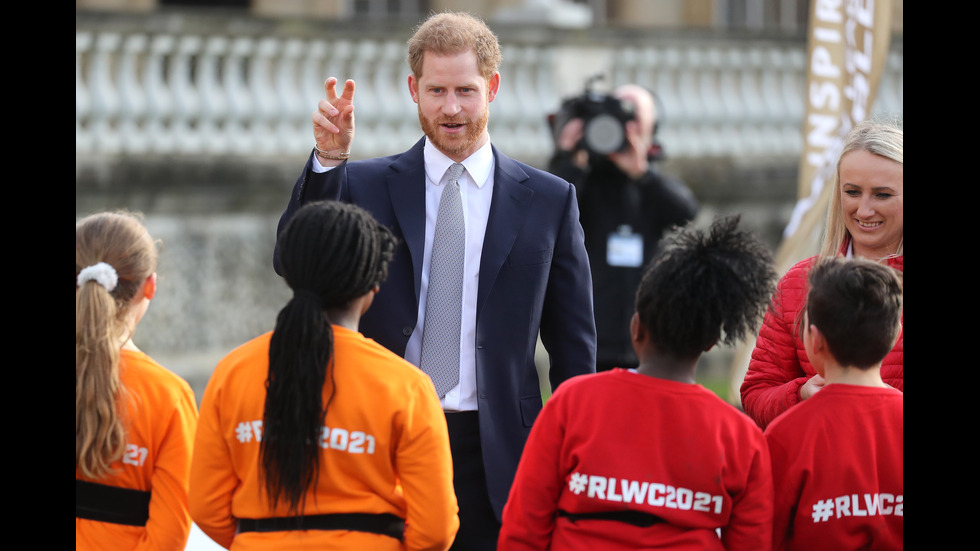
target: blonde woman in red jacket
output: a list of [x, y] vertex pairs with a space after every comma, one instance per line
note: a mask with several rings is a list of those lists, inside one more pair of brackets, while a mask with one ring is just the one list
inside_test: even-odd
[[[824, 381], [810, 363], [804, 347], [800, 326], [808, 289], [808, 273], [818, 258], [838, 255], [870, 259], [903, 272], [903, 129], [895, 125], [874, 121], [865, 121], [855, 126], [846, 137], [837, 166], [836, 192], [831, 194], [824, 241], [819, 255], [803, 260], [789, 270], [781, 280], [759, 333], [740, 392], [743, 409], [763, 428], [790, 407], [812, 396], [823, 387]], [[903, 331], [882, 364], [881, 375], [884, 382], [899, 390], [903, 391]]]

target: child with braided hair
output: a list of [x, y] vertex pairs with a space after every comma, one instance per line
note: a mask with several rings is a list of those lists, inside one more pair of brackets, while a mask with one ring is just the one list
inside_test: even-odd
[[422, 371], [358, 332], [358, 323], [387, 275], [387, 267], [396, 245], [392, 233], [359, 207], [333, 200], [303, 205], [278, 237], [278, 262], [294, 296], [279, 313], [274, 330], [237, 347], [218, 364], [204, 393], [191, 473], [190, 508], [196, 524], [217, 543], [259, 549], [309, 548], [397, 550], [406, 549], [449, 549], [458, 527], [447, 426], [432, 380]]
[[157, 248], [138, 215], [122, 211], [95, 213], [76, 222], [76, 550], [121, 550], [142, 549], [183, 550], [192, 526], [187, 506], [188, 476], [197, 417], [196, 400], [188, 383], [138, 349], [131, 338], [156, 292]]
[[750, 418], [694, 381], [699, 356], [718, 342], [734, 343], [750, 332], [762, 318], [776, 278], [769, 251], [750, 234], [738, 229], [738, 217], [718, 218], [706, 231], [689, 225], [669, 235], [640, 282], [629, 332], [640, 363], [636, 369], [617, 369], [568, 379], [549, 399], [530, 432], [505, 509], [498, 550], [612, 550], [657, 549], [766, 551], [771, 545], [773, 491], [768, 450], [761, 430]]

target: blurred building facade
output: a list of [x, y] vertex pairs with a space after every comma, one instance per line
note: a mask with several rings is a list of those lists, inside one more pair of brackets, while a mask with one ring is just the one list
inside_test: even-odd
[[[410, 147], [421, 134], [407, 87], [406, 39], [430, 11], [464, 10], [483, 17], [499, 35], [503, 50], [501, 92], [491, 106], [490, 131], [495, 143], [505, 152], [532, 165], [543, 166], [552, 150], [552, 138], [545, 118], [568, 96], [581, 93], [587, 79], [601, 73], [601, 88], [635, 81], [656, 91], [664, 108], [660, 134], [667, 156], [666, 169], [685, 179], [704, 206], [702, 218], [735, 211], [775, 247], [794, 203], [804, 110], [808, 5], [801, 0], [76, 0], [76, 216], [111, 207], [144, 211], [151, 230], [163, 240], [160, 293], [145, 324], [143, 347], [201, 388], [216, 360], [233, 346], [271, 327], [289, 292], [270, 268], [275, 227], [291, 186], [312, 146], [310, 118], [327, 76], [356, 79], [357, 135], [353, 158], [392, 154]], [[903, 116], [903, 1], [895, 0], [890, 52], [874, 108], [874, 115]]]
[[[502, 92], [494, 104], [490, 127], [495, 139], [532, 164], [541, 164], [553, 146], [544, 115], [556, 108], [563, 97], [580, 92], [587, 77], [602, 73], [606, 87], [633, 81], [655, 90], [665, 107], [662, 139], [673, 157], [790, 156], [799, 153], [804, 90], [807, 1], [795, 0], [460, 0], [128, 0], [78, 0], [76, 11], [76, 151], [83, 155], [224, 155], [237, 150], [274, 158], [299, 154], [309, 142], [309, 118], [327, 75], [358, 80], [359, 141], [354, 156], [368, 157], [400, 150], [413, 144], [418, 134], [414, 106], [406, 92], [404, 41], [429, 10], [466, 9], [486, 18], [500, 34], [504, 51]], [[877, 113], [902, 112], [901, 9], [897, 9], [895, 44], [880, 88]]]
[[[577, 28], [609, 26], [639, 28], [711, 28], [721, 30], [789, 31], [794, 33], [806, 25], [809, 0], [76, 0], [76, 10], [115, 12], [148, 13], [168, 8], [197, 7], [227, 8], [258, 17], [295, 17], [331, 20], [418, 21], [432, 11], [455, 10], [473, 13], [490, 21]], [[894, 0], [897, 13], [894, 28], [895, 32], [902, 33], [904, 0]]]

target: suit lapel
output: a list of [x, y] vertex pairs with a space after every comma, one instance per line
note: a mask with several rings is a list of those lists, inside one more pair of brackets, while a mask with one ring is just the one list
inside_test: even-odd
[[478, 317], [502, 265], [508, 256], [528, 215], [534, 192], [524, 183], [529, 177], [519, 165], [492, 147], [495, 160], [494, 187], [481, 260], [476, 316]]
[[387, 185], [392, 208], [402, 232], [402, 236], [410, 253], [414, 277], [414, 287], [417, 301], [419, 300], [424, 250], [425, 218], [425, 176], [423, 150], [424, 137], [413, 148], [401, 155], [390, 165], [391, 169], [387, 176]]

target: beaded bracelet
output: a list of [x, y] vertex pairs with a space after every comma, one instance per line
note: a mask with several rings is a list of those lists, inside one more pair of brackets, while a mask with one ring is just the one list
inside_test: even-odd
[[320, 149], [315, 142], [314, 147], [316, 154], [326, 159], [335, 160], [345, 160], [349, 158], [350, 154], [349, 150], [346, 152], [335, 155], [330, 154], [325, 151]]

